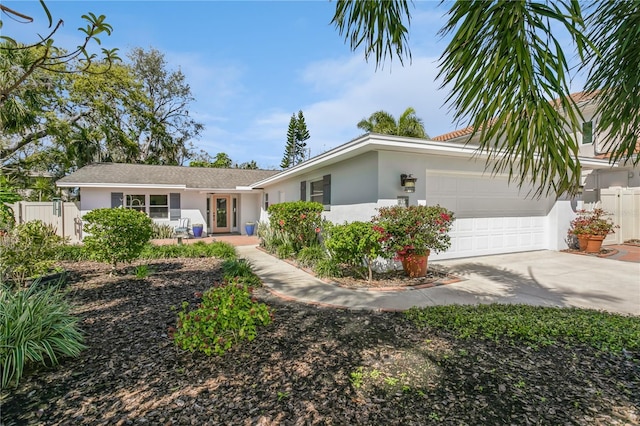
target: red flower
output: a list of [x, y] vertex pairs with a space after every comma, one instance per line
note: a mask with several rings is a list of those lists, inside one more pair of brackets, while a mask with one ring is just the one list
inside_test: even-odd
[[321, 229], [318, 227], [319, 228], [315, 228], [315, 232], [318, 233], [320, 233]]
[[441, 215], [440, 215], [443, 220], [448, 222], [450, 219], [450, 215], [449, 215], [445, 213], [441, 213]]

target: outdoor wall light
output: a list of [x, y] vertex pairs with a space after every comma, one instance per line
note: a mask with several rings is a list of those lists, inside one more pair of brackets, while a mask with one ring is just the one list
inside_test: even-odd
[[410, 193], [416, 192], [415, 191], [415, 184], [417, 180], [417, 178], [413, 177], [410, 173], [409, 175], [405, 174], [401, 174], [400, 179], [401, 177], [401, 186], [404, 187], [404, 191]]

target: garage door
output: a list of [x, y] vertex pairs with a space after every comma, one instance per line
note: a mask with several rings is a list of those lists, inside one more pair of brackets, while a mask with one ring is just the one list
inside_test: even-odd
[[430, 205], [439, 204], [453, 211], [456, 216], [452, 233], [452, 245], [448, 251], [436, 257], [442, 259], [545, 249], [548, 223], [547, 215], [554, 201], [547, 199], [535, 199], [526, 196], [529, 189], [519, 190], [515, 184], [509, 185], [506, 176], [493, 177], [479, 173], [464, 173], [444, 171], [426, 171], [426, 203]]

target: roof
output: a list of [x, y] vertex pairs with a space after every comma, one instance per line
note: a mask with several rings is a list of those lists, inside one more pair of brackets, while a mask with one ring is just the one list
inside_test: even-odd
[[238, 187], [245, 187], [279, 173], [277, 170], [260, 170], [209, 168], [176, 166], [135, 164], [111, 163], [95, 163], [83, 167], [75, 172], [57, 181], [57, 187], [114, 187], [121, 186], [182, 188], [187, 189], [234, 189]]
[[[448, 141], [459, 138], [465, 136], [469, 136], [473, 134], [474, 130], [473, 125], [468, 127], [462, 128], [454, 131], [437, 136], [432, 138], [432, 140], [437, 141]], [[587, 102], [592, 100], [598, 95], [599, 91], [589, 92], [584, 91], [571, 94], [570, 96], [576, 104]], [[552, 101], [555, 106], [559, 106], [559, 98]]]

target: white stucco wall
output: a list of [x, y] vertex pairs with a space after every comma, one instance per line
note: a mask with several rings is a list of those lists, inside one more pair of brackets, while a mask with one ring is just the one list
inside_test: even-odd
[[[171, 193], [181, 193], [180, 202], [182, 211], [181, 216], [189, 218], [192, 225], [198, 223], [204, 224], [204, 228], [203, 235], [208, 231], [206, 225], [206, 196], [208, 195], [193, 191], [136, 189], [115, 187], [113, 188], [82, 188], [80, 193], [81, 195], [80, 207], [82, 216], [89, 211], [98, 208], [107, 208], [111, 207], [111, 192], [120, 192], [131, 195], [168, 195]], [[154, 219], [155, 222], [172, 226], [177, 226], [180, 221], [165, 219]]]
[[[451, 233], [452, 245], [446, 253], [432, 254], [434, 260], [441, 259], [544, 249], [556, 250], [566, 248], [564, 241], [569, 224], [574, 214], [569, 201], [558, 204], [551, 198], [534, 198], [528, 194], [529, 188], [519, 190], [516, 184], [509, 184], [507, 177], [492, 177], [490, 173], [485, 173], [485, 162], [471, 160], [464, 157], [429, 155], [391, 151], [373, 152], [287, 180], [281, 183], [265, 188], [269, 195], [269, 203], [299, 200], [300, 182], [321, 179], [324, 174], [332, 174], [332, 202], [330, 211], [325, 212], [325, 217], [335, 223], [358, 220], [367, 221], [375, 214], [378, 207], [398, 204], [398, 197], [408, 196], [410, 205], [424, 204], [429, 205], [440, 204], [454, 211], [457, 217]], [[415, 193], [405, 193], [400, 183], [400, 176], [403, 172], [417, 178]], [[264, 212], [262, 219], [267, 220]]]

